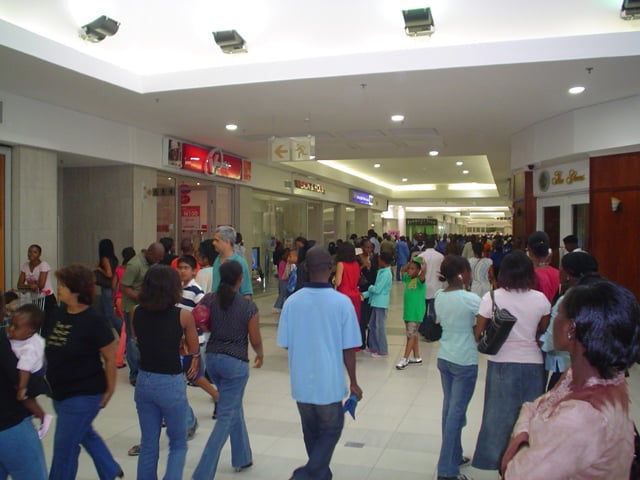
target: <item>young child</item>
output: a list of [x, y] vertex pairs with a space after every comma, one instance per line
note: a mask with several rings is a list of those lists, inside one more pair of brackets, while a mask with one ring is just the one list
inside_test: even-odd
[[[426, 305], [424, 300], [426, 287], [425, 280], [426, 270], [424, 262], [421, 257], [414, 257], [405, 265], [401, 269], [402, 279], [405, 284], [403, 318], [405, 322], [407, 340], [404, 355], [396, 365], [396, 369], [401, 370], [405, 368], [409, 365], [418, 365], [423, 363], [419, 353], [419, 337], [418, 328], [423, 319], [426, 309]], [[409, 357], [413, 351], [413, 358]]]
[[375, 283], [369, 287], [367, 291], [363, 293], [363, 297], [366, 298], [371, 306], [371, 313], [369, 325], [369, 350], [373, 358], [388, 356], [388, 347], [385, 328], [390, 293], [392, 285], [392, 275], [390, 266], [393, 260], [392, 256], [387, 252], [381, 252], [378, 257], [378, 270]]
[[295, 290], [297, 282], [297, 273], [298, 251], [294, 249], [291, 249], [287, 261], [287, 265], [285, 269], [285, 276], [287, 276], [287, 287], [286, 298], [296, 291]]
[[[205, 295], [204, 292], [195, 281], [195, 277], [197, 273], [196, 260], [192, 255], [183, 255], [178, 260], [178, 272], [183, 287], [182, 294], [182, 298], [178, 306], [191, 312], [195, 306], [200, 302]], [[219, 393], [204, 376], [205, 367], [202, 358], [198, 363], [197, 367], [192, 364], [194, 356], [185, 354], [182, 358], [183, 367], [183, 371], [191, 383], [198, 386], [207, 392], [216, 403], [219, 397]], [[206, 341], [205, 334], [198, 330], [199, 340], [201, 347]], [[183, 353], [187, 352], [183, 336], [182, 347]], [[196, 355], [199, 359], [200, 352]]]
[[31, 374], [34, 374], [29, 393], [36, 395], [47, 391], [44, 375], [44, 355], [45, 341], [37, 332], [41, 326], [44, 314], [39, 308], [31, 304], [21, 306], [15, 311], [7, 331], [12, 349], [18, 360], [17, 367], [19, 371], [19, 383], [16, 396], [33, 415], [40, 419], [41, 424], [38, 430], [38, 435], [41, 440], [46, 435], [52, 420], [52, 416], [45, 413], [34, 397], [27, 397], [27, 389], [30, 382]]
[[288, 260], [289, 254], [290, 249], [285, 249], [282, 253], [278, 263], [278, 296], [274, 304], [273, 309], [273, 313], [280, 313], [287, 295], [288, 276], [287, 269]]

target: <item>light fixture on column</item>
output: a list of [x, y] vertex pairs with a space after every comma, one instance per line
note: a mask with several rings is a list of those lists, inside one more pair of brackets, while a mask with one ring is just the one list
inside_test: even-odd
[[94, 43], [97, 43], [103, 40], [108, 36], [112, 36], [116, 34], [121, 23], [104, 15], [85, 25], [81, 28], [80, 35], [84, 40]]
[[225, 31], [212, 32], [216, 43], [224, 53], [230, 54], [239, 53], [246, 53], [247, 51], [246, 42], [236, 30], [229, 30]]
[[627, 20], [633, 20], [640, 19], [640, 0], [624, 0], [621, 9], [621, 13], [620, 15], [622, 19]]
[[417, 36], [432, 35], [436, 29], [430, 8], [418, 8], [420, 9], [402, 10], [405, 24], [405, 33], [409, 36]]

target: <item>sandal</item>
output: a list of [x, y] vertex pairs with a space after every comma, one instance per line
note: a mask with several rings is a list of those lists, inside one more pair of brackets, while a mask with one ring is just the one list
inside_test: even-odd
[[140, 452], [140, 445], [138, 444], [133, 446], [128, 450], [128, 455], [131, 456], [139, 456]]

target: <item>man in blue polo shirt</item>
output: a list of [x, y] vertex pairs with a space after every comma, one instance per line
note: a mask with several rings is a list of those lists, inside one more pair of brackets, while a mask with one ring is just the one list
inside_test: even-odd
[[[359, 347], [362, 341], [354, 307], [348, 297], [334, 290], [328, 282], [332, 264], [331, 255], [321, 247], [313, 247], [307, 253], [306, 260], [310, 281], [287, 299], [280, 315], [277, 344], [288, 349], [292, 396], [296, 401], [300, 415], [306, 450], [309, 458], [307, 464], [295, 470], [291, 478], [295, 480], [330, 479], [332, 475], [329, 466], [333, 452], [342, 432], [344, 421], [343, 399], [354, 393], [359, 401], [362, 397], [362, 391], [357, 383], [355, 347]], [[349, 377], [350, 385], [346, 384], [344, 372], [345, 368]]]
[[229, 226], [221, 226], [216, 229], [214, 234], [213, 243], [215, 250], [219, 253], [214, 262], [212, 270], [212, 287], [211, 291], [215, 292], [220, 284], [220, 275], [219, 270], [221, 264], [228, 260], [236, 260], [241, 264], [243, 272], [243, 280], [240, 288], [239, 293], [247, 298], [251, 298], [253, 294], [253, 289], [251, 281], [251, 274], [246, 261], [243, 257], [234, 252], [234, 248], [236, 240], [236, 232], [234, 228]]

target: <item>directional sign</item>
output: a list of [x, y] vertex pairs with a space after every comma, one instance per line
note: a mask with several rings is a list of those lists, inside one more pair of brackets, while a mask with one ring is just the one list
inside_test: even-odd
[[304, 137], [272, 137], [269, 141], [270, 148], [269, 155], [270, 160], [276, 162], [303, 161], [307, 161], [315, 159], [315, 136], [306, 136]]

